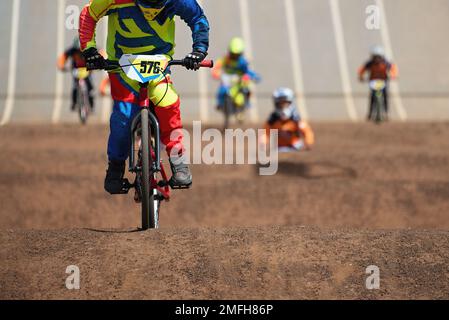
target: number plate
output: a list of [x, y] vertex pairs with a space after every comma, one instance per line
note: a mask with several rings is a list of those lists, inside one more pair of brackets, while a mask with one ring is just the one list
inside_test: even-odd
[[90, 74], [88, 70], [85, 68], [75, 68], [77, 69], [73, 69], [72, 74], [73, 72], [73, 76], [77, 79], [86, 79], [89, 75]]
[[370, 81], [369, 85], [372, 90], [377, 91], [383, 90], [386, 86], [386, 82], [383, 80], [373, 80], [371, 81]]
[[146, 83], [157, 80], [161, 79], [163, 77], [163, 73], [167, 67], [169, 62], [169, 57], [162, 55], [138, 55], [124, 54], [120, 60], [120, 64], [127, 77], [133, 80], [137, 81], [141, 83]]

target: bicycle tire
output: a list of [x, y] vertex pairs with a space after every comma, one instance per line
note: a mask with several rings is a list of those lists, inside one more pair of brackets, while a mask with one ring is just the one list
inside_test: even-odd
[[376, 114], [374, 119], [377, 124], [380, 124], [382, 121], [382, 106], [380, 101], [381, 99], [381, 97], [379, 93], [377, 93], [376, 96], [375, 103], [375, 107], [374, 109]]
[[152, 219], [153, 214], [154, 210], [154, 196], [151, 192], [150, 174], [151, 168], [152, 163], [150, 155], [151, 154], [149, 140], [150, 142], [149, 121], [148, 109], [142, 109], [141, 112], [141, 138], [142, 158], [141, 183], [141, 205], [142, 227], [143, 230], [147, 230], [150, 228], [154, 228], [154, 219]]
[[85, 125], [87, 122], [89, 111], [88, 109], [90, 108], [89, 99], [88, 93], [85, 87], [85, 85], [80, 84], [78, 90], [79, 94], [78, 101], [78, 105], [79, 117], [82, 124]]
[[224, 130], [229, 128], [229, 122], [231, 114], [231, 98], [228, 96], [226, 96], [226, 97], [223, 110], [224, 114]]

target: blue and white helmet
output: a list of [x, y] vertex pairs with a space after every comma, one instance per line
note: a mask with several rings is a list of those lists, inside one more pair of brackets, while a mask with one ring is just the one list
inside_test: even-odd
[[283, 101], [287, 101], [291, 103], [293, 103], [294, 97], [294, 93], [291, 89], [284, 87], [280, 87], [273, 92], [273, 97], [275, 105], [276, 104], [279, 102]]
[[[296, 110], [296, 109], [293, 102], [294, 102], [295, 95], [293, 91], [291, 89], [283, 87], [280, 87], [273, 92], [273, 97], [274, 103], [276, 107], [276, 113], [282, 118], [286, 119], [291, 118], [294, 114]], [[288, 108], [286, 108], [280, 109], [279, 106], [281, 102], [289, 102], [290, 104]]]
[[383, 57], [385, 56], [385, 52], [383, 47], [379, 45], [375, 45], [370, 48], [370, 52], [372, 56], [378, 56]]

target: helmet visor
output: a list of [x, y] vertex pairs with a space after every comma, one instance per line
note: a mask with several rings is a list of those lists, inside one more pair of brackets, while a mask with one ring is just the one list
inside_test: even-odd
[[289, 108], [292, 104], [292, 103], [293, 102], [286, 98], [278, 98], [280, 99], [275, 99], [275, 105], [276, 109], [277, 109], [281, 110]]

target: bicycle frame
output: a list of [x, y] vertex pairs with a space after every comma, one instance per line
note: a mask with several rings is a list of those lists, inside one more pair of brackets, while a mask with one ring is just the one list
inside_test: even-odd
[[[156, 164], [155, 169], [157, 172], [161, 171], [160, 160], [160, 128], [159, 123], [157, 119], [151, 110], [150, 110], [149, 115], [150, 122], [155, 134], [155, 147], [158, 152], [156, 152], [156, 158], [155, 160]], [[139, 106], [142, 108], [146, 108], [150, 109], [150, 106], [149, 100], [147, 96], [146, 86], [145, 88], [141, 88], [139, 95]], [[139, 112], [134, 118], [131, 125], [132, 140], [131, 149], [135, 142], [134, 137], [135, 132], [138, 130], [138, 125], [141, 120], [141, 116]], [[135, 157], [133, 150], [130, 150], [130, 164], [134, 163]], [[135, 168], [130, 167], [130, 171]], [[145, 90], [145, 93], [141, 92]]]
[[[149, 124], [153, 134], [154, 134], [154, 139], [155, 145], [151, 155], [154, 160], [152, 163], [152, 174], [161, 173], [163, 181], [168, 181], [165, 169], [161, 164], [160, 127], [158, 120], [151, 109], [147, 86], [146, 84], [142, 84], [139, 93], [139, 105], [141, 108], [145, 108], [149, 110]], [[129, 161], [129, 172], [137, 173], [140, 169], [136, 161], [134, 149], [136, 142], [136, 134], [140, 129], [139, 125], [141, 124], [141, 114], [139, 113], [132, 119], [131, 130], [131, 141]], [[157, 181], [153, 181], [152, 188], [156, 188], [166, 201], [170, 198], [170, 189], [168, 185], [159, 185]]]
[[[153, 105], [148, 96], [148, 87], [151, 81], [155, 81], [162, 76], [166, 77], [165, 70], [172, 65], [186, 66], [185, 60], [169, 60], [163, 55], [136, 55], [126, 54], [121, 57], [120, 62], [108, 61], [104, 69], [108, 71], [120, 69], [131, 79], [140, 83], [138, 99], [138, 105], [141, 111], [131, 120], [129, 160], [129, 171], [136, 174], [134, 184], [130, 184], [126, 179], [121, 193], [128, 193], [131, 188], [135, 189], [134, 201], [142, 203], [142, 229], [159, 228], [159, 207], [161, 202], [170, 200], [170, 184], [161, 159], [160, 124], [152, 109], [158, 105]], [[198, 66], [212, 68], [213, 61], [204, 61]], [[138, 151], [138, 159], [135, 158]], [[134, 147], [138, 144], [138, 148]]]

